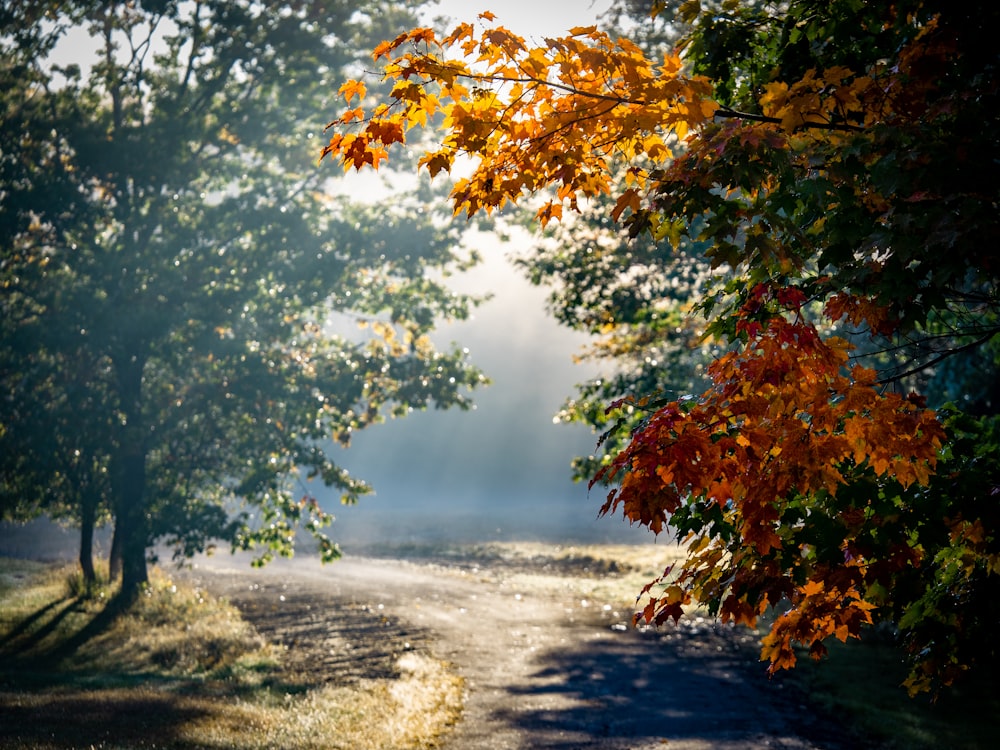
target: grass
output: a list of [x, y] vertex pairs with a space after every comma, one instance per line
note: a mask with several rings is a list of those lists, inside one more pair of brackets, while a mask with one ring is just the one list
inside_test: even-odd
[[158, 574], [141, 600], [123, 616], [110, 619], [106, 605], [113, 592], [105, 585], [87, 592], [68, 570], [24, 561], [0, 560], [0, 746], [14, 750], [54, 750], [80, 746], [81, 739], [94, 748], [321, 748], [384, 749], [432, 747], [460, 713], [463, 683], [440, 662], [412, 652], [399, 660], [399, 679], [362, 680], [356, 684], [317, 686], [310, 690], [283, 689], [282, 651], [266, 643], [231, 605]]
[[528, 590], [545, 590], [550, 593], [564, 593], [610, 604], [618, 609], [630, 609], [644, 585], [662, 572], [666, 566], [679, 559], [683, 550], [674, 543], [638, 545], [612, 544], [581, 544], [563, 545], [539, 542], [488, 542], [468, 545], [397, 545], [365, 549], [366, 553], [376, 557], [402, 558], [416, 562], [444, 565], [467, 575], [503, 580], [512, 586]]
[[829, 657], [817, 663], [804, 656], [789, 677], [821, 707], [834, 716], [850, 718], [846, 723], [849, 727], [877, 740], [884, 750], [991, 750], [1000, 746], [1000, 695], [995, 674], [982, 674], [945, 692], [935, 701], [925, 694], [911, 698], [900, 685], [907, 674], [899, 652], [891, 643], [876, 639], [871, 642], [857, 641], [831, 643]]

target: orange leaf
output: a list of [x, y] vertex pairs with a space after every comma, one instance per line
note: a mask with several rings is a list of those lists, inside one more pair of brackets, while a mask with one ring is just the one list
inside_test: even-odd
[[345, 97], [346, 103], [350, 103], [351, 99], [356, 95], [361, 100], [366, 95], [367, 89], [363, 82], [355, 80], [349, 80], [340, 86], [338, 93]]
[[613, 220], [618, 222], [623, 212], [628, 208], [635, 212], [639, 210], [641, 204], [638, 192], [635, 188], [630, 188], [622, 193], [618, 199], [616, 205], [611, 214]]
[[817, 595], [823, 591], [825, 587], [823, 581], [810, 581], [799, 588], [804, 595], [808, 597]]

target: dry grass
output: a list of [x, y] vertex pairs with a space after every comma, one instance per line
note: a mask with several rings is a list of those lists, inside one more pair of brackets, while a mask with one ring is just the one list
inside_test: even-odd
[[396, 750], [433, 747], [443, 731], [457, 720], [463, 685], [438, 662], [415, 654], [402, 658], [402, 677], [396, 681], [379, 680], [348, 688], [325, 687], [299, 695], [252, 695], [244, 698], [229, 691], [210, 694], [188, 694], [150, 683], [124, 688], [32, 691], [28, 692], [0, 691], [0, 713], [8, 727], [0, 731], [4, 747], [13, 750], [53, 750], [78, 747], [80, 738], [87, 738], [87, 748], [243, 748], [250, 750], [281, 748], [309, 750]]
[[256, 700], [241, 700], [227, 706], [223, 715], [216, 712], [191, 721], [184, 726], [182, 740], [193, 745], [210, 747], [335, 749], [373, 748], [384, 749], [430, 747], [446, 728], [457, 721], [463, 688], [461, 680], [448, 672], [443, 664], [421, 655], [409, 654], [400, 659], [401, 678], [394, 680], [371, 680], [352, 687], [323, 687], [299, 696], [273, 696], [270, 704]]
[[528, 564], [514, 565], [505, 577], [511, 586], [526, 591], [544, 590], [572, 603], [617, 613], [614, 619], [629, 620], [636, 607], [637, 598], [645, 585], [663, 572], [666, 567], [681, 558], [682, 549], [673, 543], [650, 545], [578, 545], [556, 546], [533, 543], [506, 543], [495, 545], [507, 560]]
[[671, 542], [638, 545], [610, 544], [555, 545], [541, 542], [500, 542], [483, 545], [482, 550], [493, 553], [499, 558], [514, 561], [526, 561], [543, 568], [547, 565], [558, 567], [567, 567], [575, 574], [596, 576], [611, 573], [640, 573], [644, 575], [652, 575], [661, 572], [665, 566], [681, 558], [683, 550], [678, 544]]
[[82, 640], [81, 635], [101, 622], [110, 591], [97, 591], [91, 599], [73, 598], [68, 571], [25, 562], [0, 560], [0, 741], [2, 748], [52, 750], [80, 747], [81, 737], [93, 748], [343, 748], [380, 750], [432, 747], [460, 715], [463, 685], [442, 663], [417, 653], [406, 654], [398, 663], [400, 678], [371, 680], [345, 686], [292, 687], [282, 670], [284, 651], [265, 642], [233, 606], [157, 573], [149, 590], [129, 612]]
[[151, 584], [129, 612], [112, 619], [106, 608], [113, 592], [105, 586], [82, 596], [75, 569], [26, 564], [20, 561], [3, 561], [1, 581], [20, 585], [0, 585], [3, 609], [0, 619], [0, 649], [24, 667], [42, 672], [54, 670], [66, 678], [131, 682], [140, 675], [207, 680], [228, 677], [243, 663], [256, 669], [277, 665], [278, 653], [267, 645], [240, 616], [236, 607], [215, 600], [199, 589], [179, 586], [154, 568]]

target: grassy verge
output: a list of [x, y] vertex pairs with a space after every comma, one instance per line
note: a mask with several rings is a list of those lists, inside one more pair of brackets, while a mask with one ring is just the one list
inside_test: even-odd
[[925, 695], [910, 698], [901, 685], [906, 675], [900, 651], [890, 644], [876, 640], [872, 642], [831, 643], [829, 657], [817, 663], [804, 656], [789, 676], [790, 680], [802, 689], [821, 707], [833, 715], [844, 718], [845, 728], [875, 738], [884, 750], [990, 750], [1000, 747], [1000, 697], [995, 674], [983, 675], [944, 692], [936, 701]]
[[234, 607], [158, 574], [145, 596], [126, 614], [113, 620], [106, 615], [110, 591], [101, 587], [85, 596], [67, 570], [22, 561], [0, 560], [0, 747], [39, 750], [85, 747], [104, 748], [421, 748], [434, 746], [438, 737], [456, 720], [461, 704], [462, 684], [442, 663], [412, 652], [399, 661], [399, 679], [363, 680], [355, 684], [318, 686], [308, 690], [285, 690], [281, 650], [267, 644], [240, 616]]
[[479, 544], [453, 545], [419, 544], [370, 547], [363, 552], [370, 556], [409, 560], [417, 563], [441, 565], [463, 574], [485, 579], [502, 580], [512, 586], [528, 590], [542, 590], [556, 594], [562, 592], [575, 597], [584, 597], [628, 611], [635, 603], [636, 596], [645, 584], [661, 573], [667, 565], [679, 559], [682, 550], [674, 543], [643, 545], [605, 544], [575, 544], [565, 545], [537, 542], [488, 542]]

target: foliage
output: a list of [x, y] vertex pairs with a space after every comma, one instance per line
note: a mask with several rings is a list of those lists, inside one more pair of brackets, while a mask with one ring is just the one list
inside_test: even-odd
[[[661, 532], [669, 522], [687, 546], [687, 560], [652, 583], [642, 617], [655, 623], [682, 616], [683, 606], [698, 600], [725, 619], [752, 624], [771, 607], [780, 609], [761, 652], [773, 670], [794, 666], [796, 642], [820, 657], [827, 637], [853, 638], [876, 619], [896, 623], [910, 655], [910, 692], [935, 688], [992, 659], [1000, 549], [994, 506], [1000, 445], [996, 440], [997, 226], [997, 54], [988, 37], [998, 10], [981, 2], [967, 8], [920, 0], [889, 5], [857, 2], [703, 3], [655, 3], [684, 25], [678, 47], [654, 62], [635, 43], [586, 27], [534, 47], [481, 14], [482, 31], [463, 23], [440, 40], [430, 29], [414, 29], [378, 46], [373, 55], [393, 89], [380, 104], [365, 106], [365, 83], [350, 80], [340, 88], [348, 106], [322, 153], [349, 168], [377, 167], [412, 128], [438, 123], [439, 141], [420, 161], [431, 176], [464, 164], [451, 193], [455, 212], [473, 216], [538, 193], [545, 196], [536, 216], [542, 225], [595, 201], [608, 200], [608, 216], [635, 237], [699, 251], [726, 279], [695, 297], [708, 337], [720, 345], [704, 393], [678, 400], [640, 391], [610, 407], [643, 414], [620, 422], [634, 428], [591, 482], [613, 482], [604, 508]], [[607, 301], [583, 295], [566, 307], [598, 320]], [[595, 276], [573, 255], [567, 262], [589, 280]], [[991, 385], [982, 395], [962, 393], [977, 380]], [[943, 394], [963, 394], [958, 406], [943, 407]], [[640, 252], [630, 270], [643, 272]]]
[[[2, 305], [0, 479], [5, 518], [47, 512], [79, 519], [111, 513], [124, 556], [125, 593], [134, 593], [145, 579], [146, 551], [156, 540], [167, 540], [182, 555], [205, 549], [217, 538], [236, 547], [259, 549], [261, 561], [290, 551], [300, 525], [317, 536], [324, 559], [339, 553], [322, 530], [332, 519], [304, 484], [314, 479], [339, 490], [349, 503], [369, 489], [332, 461], [334, 441], [347, 445], [353, 431], [413, 408], [468, 406], [467, 389], [482, 380], [460, 350], [437, 351], [427, 337], [438, 318], [464, 317], [471, 300], [451, 293], [437, 279], [472, 260], [457, 254], [451, 231], [436, 229], [415, 199], [368, 208], [329, 199], [311, 149], [317, 126], [311, 116], [324, 102], [330, 80], [374, 39], [414, 22], [411, 4], [293, 3], [203, 3], [24, 3], [0, 17], [0, 75], [4, 81], [0, 208]], [[357, 332], [337, 335], [344, 320]]]

